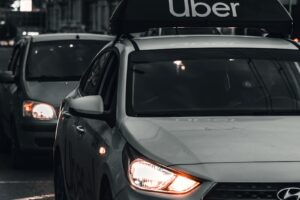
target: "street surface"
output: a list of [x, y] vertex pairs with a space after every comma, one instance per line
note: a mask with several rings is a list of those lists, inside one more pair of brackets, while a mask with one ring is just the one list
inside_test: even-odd
[[0, 200], [54, 200], [54, 194], [52, 172], [52, 162], [47, 159], [39, 160], [41, 159], [28, 160], [28, 165], [22, 170], [15, 170], [11, 168], [10, 163], [10, 156], [7, 154], [0, 154]]

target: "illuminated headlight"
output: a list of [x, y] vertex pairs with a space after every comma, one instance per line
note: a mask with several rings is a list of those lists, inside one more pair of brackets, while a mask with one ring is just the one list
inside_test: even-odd
[[50, 120], [57, 119], [56, 111], [55, 111], [54, 107], [48, 104], [38, 102], [30, 101], [25, 101], [23, 104], [23, 116], [26, 117], [31, 117], [38, 120]]
[[3, 40], [1, 41], [0, 42], [0, 46], [14, 46], [15, 42], [14, 40], [10, 40], [6, 41], [7, 40]]
[[8, 46], [9, 45], [8, 41], [0, 41], [0, 45], [3, 46]]
[[14, 46], [15, 42], [14, 40], [9, 40], [8, 42], [9, 46]]
[[133, 186], [139, 189], [144, 190], [150, 191], [167, 193], [180, 194], [186, 193], [194, 189], [201, 184], [199, 182], [181, 174], [177, 174], [169, 170], [141, 159], [137, 159], [130, 163], [128, 171], [129, 180], [132, 185]]

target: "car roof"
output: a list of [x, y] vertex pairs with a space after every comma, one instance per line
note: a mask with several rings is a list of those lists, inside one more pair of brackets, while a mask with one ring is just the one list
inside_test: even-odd
[[167, 36], [136, 38], [134, 40], [138, 46], [140, 50], [172, 49], [195, 48], [251, 48], [278, 49], [295, 50], [299, 50], [298, 47], [291, 42], [287, 40], [278, 38], [258, 37], [250, 36], [246, 36], [226, 35], [228, 36], [220, 35], [178, 35], [174, 36]]
[[95, 40], [110, 41], [114, 39], [115, 38], [114, 36], [98, 34], [77, 33], [76, 33], [57, 33], [53, 34], [44, 34], [33, 36], [29, 36], [27, 37], [32, 38], [32, 41], [35, 42], [54, 41], [61, 40], [75, 40], [79, 38], [81, 40]]

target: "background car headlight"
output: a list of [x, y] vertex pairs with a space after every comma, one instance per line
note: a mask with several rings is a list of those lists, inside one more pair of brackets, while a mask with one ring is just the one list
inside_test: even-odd
[[23, 116], [26, 117], [31, 117], [38, 120], [50, 120], [57, 119], [56, 111], [55, 110], [53, 106], [45, 103], [36, 102], [32, 101], [25, 101], [23, 104]]
[[14, 46], [15, 42], [14, 40], [9, 40], [8, 42], [9, 46]]
[[172, 172], [169, 170], [141, 159], [137, 159], [131, 162], [128, 170], [128, 174], [130, 182], [133, 186], [139, 189], [144, 190], [158, 192], [171, 193], [178, 194], [187, 193], [195, 188], [201, 184], [197, 181], [176, 173]]

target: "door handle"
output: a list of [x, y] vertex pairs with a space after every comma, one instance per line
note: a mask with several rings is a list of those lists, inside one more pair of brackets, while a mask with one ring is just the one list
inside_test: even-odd
[[81, 135], [85, 134], [85, 130], [83, 126], [76, 126], [76, 130], [79, 135]]
[[72, 115], [67, 111], [63, 111], [62, 114], [63, 117], [66, 118], [70, 118]]

